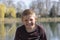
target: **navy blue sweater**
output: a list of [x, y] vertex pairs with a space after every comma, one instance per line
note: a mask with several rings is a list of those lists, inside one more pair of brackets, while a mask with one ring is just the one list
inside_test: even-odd
[[17, 28], [14, 40], [47, 40], [45, 32], [40, 26], [36, 25], [37, 29], [36, 27], [35, 31], [31, 32], [28, 33], [26, 30], [24, 25], [20, 26], [22, 27]]

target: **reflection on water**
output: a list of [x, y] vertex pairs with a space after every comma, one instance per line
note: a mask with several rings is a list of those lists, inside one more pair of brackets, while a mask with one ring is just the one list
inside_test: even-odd
[[47, 39], [50, 40], [59, 40], [60, 38], [60, 31], [59, 33], [60, 27], [60, 23], [42, 23], [44, 27], [44, 28], [46, 31]]
[[[59, 40], [60, 38], [60, 23], [41, 23], [43, 26], [46, 32], [47, 38], [49, 40]], [[1, 37], [1, 33], [0, 36], [0, 40], [15, 40], [14, 39], [16, 28], [20, 25], [22, 24], [20, 23], [14, 23], [12, 24], [4, 24], [5, 29], [6, 31], [5, 30], [6, 34], [5, 37]], [[38, 24], [40, 24], [39, 21]], [[1, 26], [3, 24], [0, 25]], [[0, 28], [1, 28], [2, 27], [0, 27]], [[3, 38], [4, 38], [5, 39], [3, 39]]]

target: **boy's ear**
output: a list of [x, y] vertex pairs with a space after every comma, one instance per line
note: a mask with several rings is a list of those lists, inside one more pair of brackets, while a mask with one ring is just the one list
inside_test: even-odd
[[35, 17], [36, 22], [38, 19], [38, 17]]

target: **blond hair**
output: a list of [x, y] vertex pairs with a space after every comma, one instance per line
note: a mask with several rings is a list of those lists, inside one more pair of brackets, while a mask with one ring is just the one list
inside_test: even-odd
[[24, 10], [21, 16], [23, 17], [29, 15], [35, 15], [35, 12], [34, 11], [30, 9], [25, 9], [27, 10]]

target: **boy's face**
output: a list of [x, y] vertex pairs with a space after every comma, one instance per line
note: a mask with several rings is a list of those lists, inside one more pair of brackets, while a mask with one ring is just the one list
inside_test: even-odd
[[31, 15], [26, 15], [28, 16], [24, 16], [22, 19], [22, 21], [26, 28], [31, 28], [35, 26], [35, 22], [36, 20], [35, 16]]

